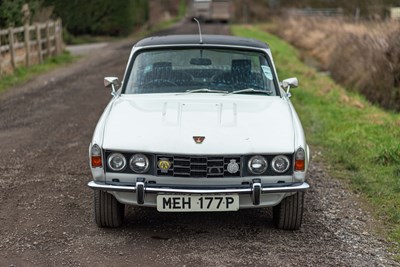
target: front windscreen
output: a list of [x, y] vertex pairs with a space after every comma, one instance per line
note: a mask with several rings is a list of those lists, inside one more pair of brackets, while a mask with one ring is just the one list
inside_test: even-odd
[[227, 49], [217, 49], [213, 48], [195, 49], [146, 50], [141, 52], [135, 57], [127, 77], [128, 79], [125, 87], [122, 93], [130, 94], [171, 93], [182, 93], [198, 89], [209, 90], [217, 90], [230, 93], [235, 91], [248, 89], [250, 90], [265, 91], [265, 95], [277, 95], [274, 72], [266, 54], [261, 52]]

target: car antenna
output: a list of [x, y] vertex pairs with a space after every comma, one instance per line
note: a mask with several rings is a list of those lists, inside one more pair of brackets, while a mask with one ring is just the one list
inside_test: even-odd
[[197, 22], [199, 31], [200, 43], [201, 44], [203, 44], [202, 36], [200, 24], [199, 20], [195, 18], [192, 19]]

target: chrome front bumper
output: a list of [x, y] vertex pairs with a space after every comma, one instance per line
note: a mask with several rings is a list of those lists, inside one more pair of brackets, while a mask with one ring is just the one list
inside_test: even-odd
[[145, 182], [139, 181], [134, 185], [114, 185], [102, 183], [96, 183], [94, 180], [88, 183], [89, 187], [95, 190], [129, 192], [136, 192], [137, 202], [139, 204], [144, 204], [145, 193], [165, 193], [188, 194], [228, 194], [232, 193], [245, 194], [251, 194], [251, 198], [254, 205], [259, 205], [260, 203], [261, 194], [272, 193], [288, 193], [308, 190], [309, 186], [306, 182], [300, 183], [292, 183], [282, 186], [278, 184], [270, 185], [272, 184], [263, 184], [256, 179], [255, 179], [253, 183], [249, 185], [229, 186], [225, 187], [211, 188], [204, 186], [200, 187], [176, 185], [162, 185], [146, 184]]

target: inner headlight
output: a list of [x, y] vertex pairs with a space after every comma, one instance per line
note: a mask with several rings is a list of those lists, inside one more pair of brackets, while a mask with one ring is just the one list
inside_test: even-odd
[[271, 164], [274, 171], [279, 173], [283, 173], [287, 171], [288, 170], [290, 166], [290, 162], [288, 158], [287, 157], [283, 155], [279, 155], [279, 156], [274, 157]]
[[149, 166], [149, 161], [147, 157], [145, 155], [141, 154], [136, 154], [132, 156], [129, 163], [132, 170], [137, 173], [144, 173], [148, 171], [150, 164]]
[[108, 166], [114, 171], [119, 171], [123, 170], [126, 166], [126, 159], [122, 154], [118, 153], [112, 153], [108, 158]]
[[248, 162], [248, 167], [251, 173], [257, 175], [261, 174], [265, 172], [268, 166], [267, 160], [264, 157], [260, 156], [253, 156]]

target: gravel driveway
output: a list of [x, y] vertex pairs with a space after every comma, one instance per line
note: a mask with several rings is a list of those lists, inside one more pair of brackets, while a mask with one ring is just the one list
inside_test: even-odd
[[[281, 231], [273, 227], [270, 209], [260, 210], [245, 210], [229, 213], [160, 213], [152, 209], [128, 207], [125, 226], [120, 229], [100, 229], [93, 223], [92, 204], [93, 191], [86, 186], [90, 178], [87, 154], [88, 147], [96, 122], [110, 97], [110, 91], [102, 86], [104, 76], [118, 75], [121, 79], [133, 40], [110, 44], [67, 68], [62, 68], [36, 78], [24, 86], [14, 88], [0, 95], [0, 266], [232, 266], [398, 266], [387, 251], [390, 244], [373, 233], [373, 226], [377, 224], [359, 204], [358, 197], [346, 189], [342, 183], [327, 176], [320, 161], [322, 152], [314, 151], [309, 180], [312, 187], [306, 196], [306, 206], [304, 224], [300, 231]], [[197, 33], [197, 25], [186, 23], [163, 33]], [[227, 25], [203, 25], [203, 33], [228, 33]]]

